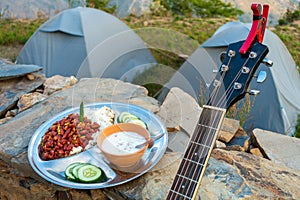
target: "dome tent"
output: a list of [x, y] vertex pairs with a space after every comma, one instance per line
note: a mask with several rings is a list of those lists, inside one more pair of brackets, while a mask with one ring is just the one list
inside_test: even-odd
[[137, 34], [121, 21], [114, 16], [97, 9], [78, 7], [65, 10], [51, 18], [39, 27], [26, 43], [17, 58], [17, 63], [38, 65], [44, 68], [43, 72], [49, 77], [58, 74], [65, 76], [69, 76], [73, 75], [78, 78], [87, 77], [107, 77], [131, 81], [135, 75], [156, 62], [149, 50]]
[[[252, 104], [251, 110], [247, 115], [243, 127], [246, 131], [255, 128], [259, 128], [276, 132], [290, 135], [294, 132], [294, 128], [297, 120], [297, 116], [300, 112], [300, 76], [297, 70], [296, 64], [285, 46], [279, 38], [271, 30], [266, 30], [263, 43], [268, 46], [269, 50], [267, 57], [273, 61], [273, 67], [270, 68], [261, 63], [257, 70], [257, 74], [261, 71], [267, 71], [267, 78], [263, 83], [259, 83], [254, 79], [250, 85], [250, 89], [260, 90], [260, 93], [254, 97], [249, 97]], [[214, 35], [202, 44], [187, 60], [174, 75], [165, 86], [165, 89], [159, 99], [163, 100], [169, 88], [176, 86], [184, 90], [198, 100], [201, 93], [207, 96], [208, 88], [216, 74], [214, 72], [218, 69], [221, 64], [219, 57], [221, 53], [227, 50], [227, 46], [231, 43], [237, 42], [246, 39], [251, 28], [251, 24], [245, 24], [238, 22], [229, 22], [220, 27], [214, 34]]]

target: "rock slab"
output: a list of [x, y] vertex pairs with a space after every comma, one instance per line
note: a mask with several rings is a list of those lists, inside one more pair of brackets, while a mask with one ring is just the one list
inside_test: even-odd
[[[147, 90], [142, 87], [111, 79], [98, 79], [84, 79], [67, 89], [56, 92], [43, 101], [38, 103], [18, 114], [6, 123], [0, 126], [0, 199], [61, 199], [85, 199], [89, 200], [108, 199], [163, 199], [166, 195], [174, 178], [182, 158], [181, 148], [175, 148], [175, 142], [172, 147], [174, 152], [166, 152], [158, 164], [146, 174], [134, 180], [122, 185], [103, 189], [85, 190], [79, 190], [57, 186], [46, 181], [33, 172], [28, 162], [27, 155], [28, 142], [36, 129], [49, 118], [66, 109], [79, 105], [83, 97], [87, 103], [106, 101], [111, 101], [131, 103], [141, 106], [153, 112], [158, 112], [168, 126], [176, 127], [179, 125], [186, 128], [188, 123], [178, 123], [172, 119], [179, 119], [179, 122], [189, 122], [198, 120], [194, 116], [200, 110], [194, 110], [197, 102], [190, 102], [190, 97], [185, 94], [180, 94], [179, 90], [173, 90], [174, 102], [170, 98], [165, 105], [160, 107], [155, 99], [147, 96]], [[299, 170], [291, 168], [263, 158], [244, 152], [239, 152], [234, 150], [214, 149], [198, 193], [198, 198], [207, 199], [300, 199], [300, 174]], [[187, 118], [181, 120], [177, 113], [178, 105], [185, 102], [191, 104], [180, 112], [190, 114]], [[170, 132], [176, 139], [176, 134], [188, 137], [190, 136], [183, 130], [174, 128], [175, 132]], [[179, 140], [184, 147], [186, 141], [178, 137], [174, 142]]]
[[254, 136], [257, 143], [260, 148], [266, 155], [269, 159], [276, 163], [295, 169], [300, 170], [300, 139], [298, 138], [288, 136], [260, 129], [254, 129], [253, 132], [253, 136]]

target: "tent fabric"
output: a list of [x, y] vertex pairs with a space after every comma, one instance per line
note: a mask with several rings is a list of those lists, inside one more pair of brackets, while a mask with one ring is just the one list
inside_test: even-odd
[[45, 75], [48, 77], [58, 74], [65, 76], [76, 76], [77, 78], [90, 77], [107, 77], [130, 81], [139, 73], [156, 63], [156, 61], [147, 47], [139, 36], [125, 24], [120, 20], [114, 16], [97, 9], [77, 7], [63, 11], [50, 19], [40, 26], [38, 30], [34, 33], [24, 46], [17, 58], [17, 63], [28, 64], [33, 64], [43, 66]]
[[[263, 43], [268, 46], [269, 50], [267, 57], [274, 62], [273, 67], [268, 67], [261, 63], [257, 70], [257, 74], [261, 71], [267, 71], [267, 79], [262, 83], [257, 83], [254, 78], [250, 85], [251, 89], [259, 90], [261, 92], [254, 97], [250, 97], [250, 101], [252, 106], [250, 112], [246, 117], [243, 127], [246, 131], [255, 128], [259, 128], [276, 132], [290, 135], [294, 132], [294, 128], [297, 120], [297, 116], [300, 112], [300, 77], [295, 62], [287, 49], [281, 40], [271, 30], [266, 30]], [[201, 79], [205, 83], [201, 85], [209, 86], [212, 82], [215, 75], [214, 72], [221, 64], [219, 57], [221, 53], [227, 50], [227, 46], [231, 43], [237, 42], [246, 39], [251, 28], [251, 24], [244, 24], [240, 22], [229, 22], [220, 27], [214, 34], [214, 35], [202, 44], [187, 60], [164, 87], [168, 89], [174, 86], [179, 87], [186, 91], [198, 100], [200, 92], [208, 88], [200, 88], [196, 80]], [[177, 81], [177, 76], [186, 77], [184, 80]], [[193, 68], [194, 73], [190, 74], [191, 68]], [[162, 95], [160, 101], [165, 97]], [[206, 92], [206, 97], [209, 95]]]

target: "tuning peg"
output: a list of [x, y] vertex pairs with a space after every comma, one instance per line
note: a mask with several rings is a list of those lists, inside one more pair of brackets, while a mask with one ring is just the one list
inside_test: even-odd
[[262, 70], [263, 71], [260, 71], [258, 75], [253, 75], [254, 78], [257, 78], [257, 83], [261, 83], [265, 81], [267, 77], [267, 72]]
[[264, 58], [262, 62], [264, 64], [268, 67], [272, 67], [273, 65], [273, 61], [268, 59], [269, 58]]
[[258, 90], [250, 90], [248, 93], [251, 95], [256, 95], [260, 93], [260, 91]]

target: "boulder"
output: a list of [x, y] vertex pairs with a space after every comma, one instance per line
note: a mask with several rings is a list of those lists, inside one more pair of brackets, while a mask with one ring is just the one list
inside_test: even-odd
[[202, 109], [199, 105], [190, 95], [186, 93], [182, 90], [178, 88], [174, 87], [169, 92], [167, 96], [161, 106], [157, 115], [160, 116], [163, 121], [167, 127], [172, 127], [181, 126], [179, 127], [187, 132], [185, 133], [189, 135], [189, 136], [193, 133], [195, 126], [195, 125], [198, 121]]
[[[112, 79], [105, 79], [91, 78], [89, 79], [82, 79], [74, 85], [56, 92], [49, 96], [44, 100], [19, 113], [5, 124], [0, 125], [0, 199], [7, 199], [83, 199], [97, 200], [102, 199], [163, 199], [166, 195], [175, 176], [191, 131], [197, 122], [201, 109], [191, 97], [177, 88], [172, 89], [165, 102], [160, 107], [157, 101], [147, 95], [147, 90], [143, 87]], [[27, 151], [29, 140], [39, 126], [51, 117], [69, 108], [79, 105], [83, 97], [86, 103], [109, 101], [130, 103], [139, 105], [159, 115], [168, 128], [170, 141], [167, 151], [157, 165], [144, 175], [127, 183], [118, 186], [101, 189], [85, 190], [80, 190], [63, 187], [47, 182], [35, 173], [28, 162]], [[231, 151], [221, 148], [214, 149], [208, 163], [198, 194], [198, 198], [207, 199], [300, 199], [300, 184], [300, 176], [299, 169], [291, 168], [285, 159], [279, 150], [270, 152], [265, 145], [260, 147], [269, 155], [270, 160], [245, 152], [240, 152], [241, 147], [232, 147]], [[268, 132], [268, 144], [279, 144], [279, 140], [290, 140], [289, 147], [299, 153], [298, 142], [293, 139], [279, 139]], [[263, 143], [259, 132], [264, 132], [255, 130], [254, 135], [259, 143]], [[285, 145], [283, 149], [285, 156], [289, 155]], [[295, 147], [291, 147], [292, 142]]]
[[[169, 149], [175, 151], [179, 152], [183, 152], [186, 147], [190, 137], [193, 133], [201, 113], [202, 109], [196, 101], [190, 95], [186, 93], [182, 90], [174, 86], [169, 92], [161, 106], [157, 114], [163, 121], [167, 127], [175, 127], [179, 126], [181, 130], [169, 133]], [[235, 133], [244, 134], [238, 120], [231, 119], [229, 118], [225, 118], [219, 134], [218, 140], [225, 143], [229, 143], [235, 136]], [[239, 146], [235, 148], [240, 148]]]
[[78, 81], [74, 76], [68, 77], [64, 77], [60, 75], [56, 75], [49, 78], [45, 81], [43, 85], [44, 85], [44, 94], [46, 95], [50, 95], [60, 90], [68, 88], [73, 85], [77, 83]]
[[47, 96], [37, 92], [35, 92], [31, 93], [23, 94], [20, 98], [17, 104], [18, 109], [19, 107], [19, 112], [20, 112], [29, 108], [35, 104], [46, 99]]
[[20, 97], [24, 94], [30, 93], [31, 92], [35, 90], [43, 84], [46, 79], [44, 74], [35, 74], [35, 78], [34, 80], [30, 80], [25, 76], [15, 78], [7, 80], [0, 80], [0, 118], [4, 116], [5, 116], [6, 112], [16, 106], [17, 103]]
[[276, 163], [295, 169], [300, 170], [300, 139], [298, 138], [288, 136], [260, 129], [254, 129], [253, 132], [252, 139], [256, 146], [257, 146], [261, 149], [262, 153], [266, 155], [269, 159]]
[[[198, 193], [198, 199], [259, 199], [296, 199], [300, 198], [300, 185], [299, 187], [300, 176], [299, 171], [289, 168], [283, 166], [279, 166], [269, 160], [243, 152], [220, 150], [222, 149], [214, 149], [199, 190]], [[181, 154], [174, 153], [166, 153], [160, 162], [149, 172], [140, 178], [127, 184], [111, 188], [105, 189], [116, 199], [164, 199], [168, 190], [171, 185], [176, 173], [181, 160]], [[291, 182], [296, 184], [286, 184]]]
[[250, 150], [251, 155], [252, 154], [263, 158], [264, 157], [259, 148], [253, 148], [251, 149]]
[[240, 129], [240, 125], [238, 120], [227, 118], [225, 118], [222, 125], [218, 139], [219, 140], [226, 143], [229, 143], [235, 135]]
[[180, 152], [184, 151], [191, 135], [192, 134], [197, 123], [202, 109], [194, 99], [188, 94], [178, 88], [174, 87], [169, 92], [167, 96], [161, 106], [157, 114], [160, 117], [167, 127], [180, 127], [180, 130], [173, 132], [169, 134], [169, 149], [173, 151]]
[[[93, 79], [82, 79], [78, 84], [54, 94], [45, 100], [24, 111], [19, 114], [11, 121], [9, 121], [5, 124], [1, 125], [0, 140], [0, 159], [10, 163], [12, 162], [11, 158], [16, 158], [26, 152], [30, 138], [38, 127], [47, 120], [58, 113], [74, 106], [79, 106], [83, 96], [85, 103], [100, 102], [106, 101], [127, 102], [135, 104], [154, 112], [158, 110], [158, 101], [152, 98], [147, 96], [147, 91], [145, 88], [113, 79], [101, 79], [95, 78]], [[19, 163], [19, 159], [15, 159], [15, 165], [21, 168], [24, 163], [23, 162]]]
[[41, 69], [42, 71], [42, 67], [34, 65], [30, 65], [14, 64], [2, 62], [0, 64], [0, 80], [5, 80], [14, 78], [21, 77], [25, 75], [40, 71]]

